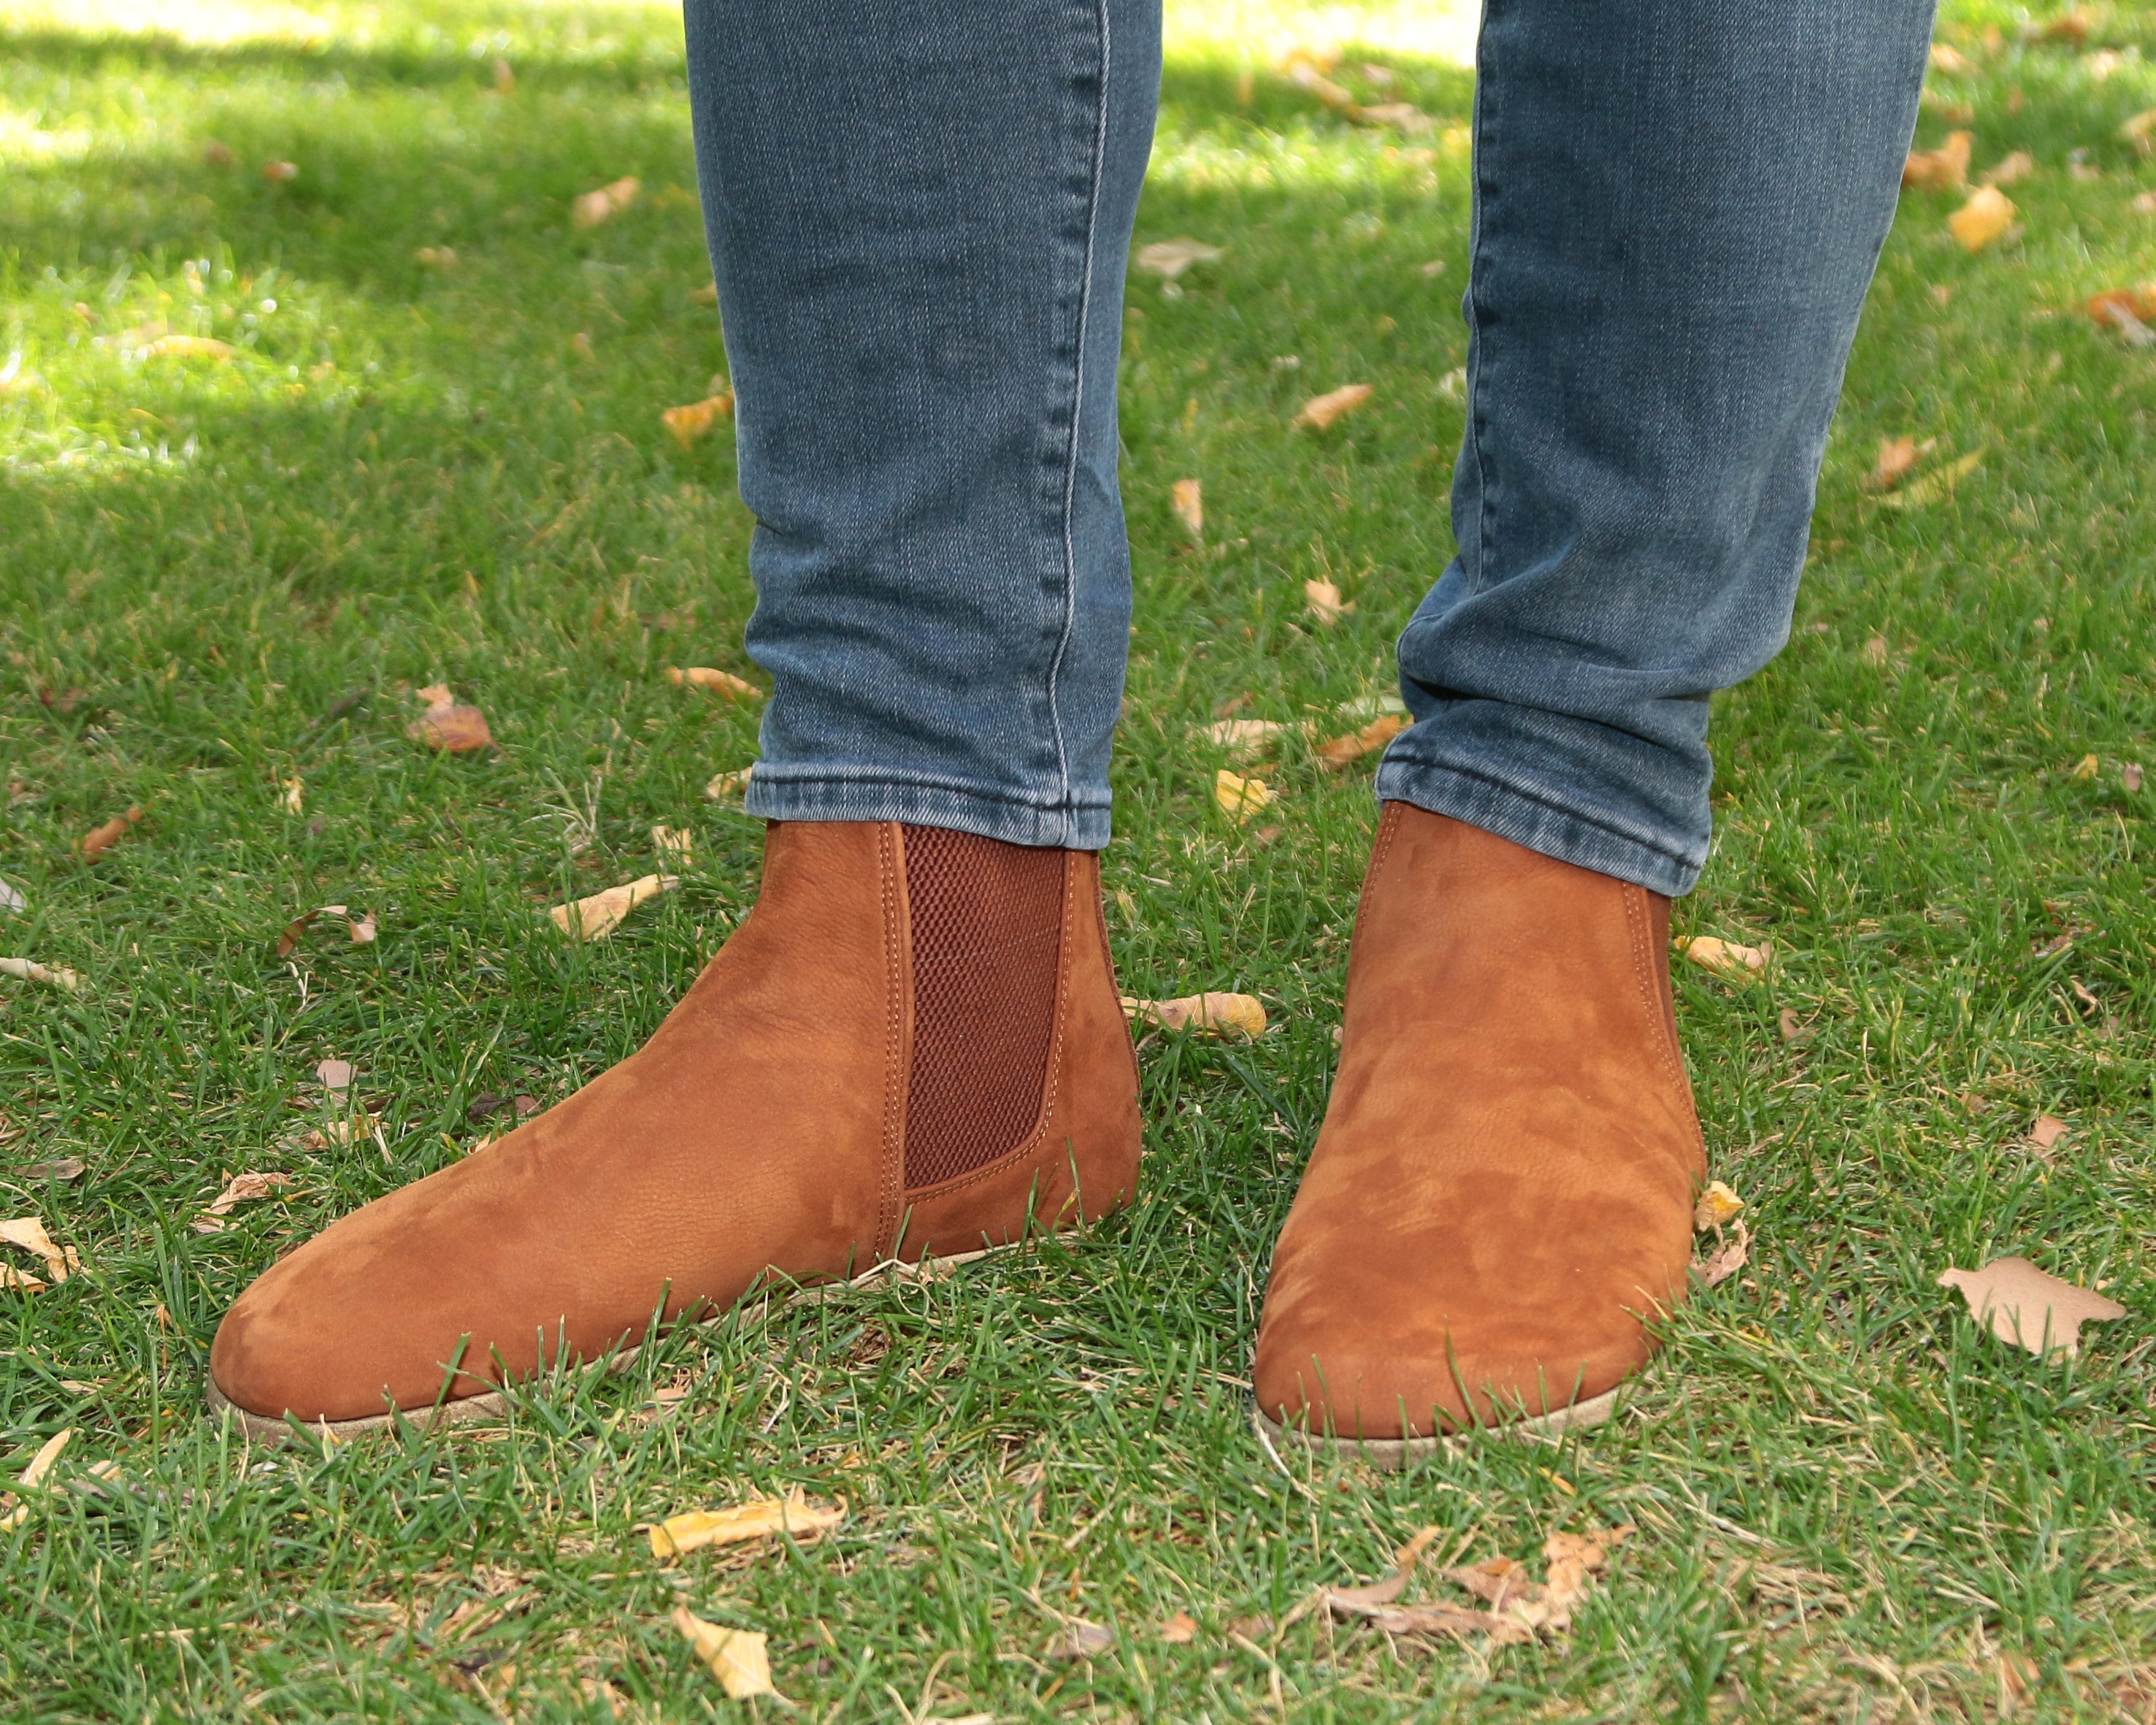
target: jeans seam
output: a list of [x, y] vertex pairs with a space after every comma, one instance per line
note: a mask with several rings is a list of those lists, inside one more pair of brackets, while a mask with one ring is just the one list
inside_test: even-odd
[[1471, 768], [1452, 763], [1424, 762], [1402, 758], [1395, 761], [1389, 758], [1386, 763], [1411, 772], [1432, 772], [1447, 774], [1543, 809], [1600, 833], [1618, 842], [1661, 857], [1689, 872], [1700, 865], [1653, 841], [1628, 834], [1544, 796]]
[[822, 766], [808, 769], [768, 769], [761, 762], [752, 780], [770, 787], [829, 786], [907, 789], [938, 791], [1047, 815], [1066, 814], [1078, 808], [1107, 808], [1110, 801], [1105, 796], [1096, 802], [1082, 802], [1068, 789], [1060, 799], [1045, 802], [1020, 793], [963, 780], [946, 775], [880, 766], [848, 770]]
[[1479, 291], [1486, 252], [1484, 206], [1488, 200], [1485, 178], [1491, 154], [1489, 146], [1497, 126], [1496, 82], [1488, 75], [1490, 18], [1502, 0], [1486, 0], [1477, 37], [1474, 102], [1474, 133], [1471, 142], [1473, 198], [1467, 300], [1471, 312], [1471, 348], [1466, 385], [1466, 409], [1463, 434], [1471, 451], [1476, 487], [1475, 573], [1478, 581], [1485, 565], [1494, 515], [1493, 494], [1479, 433], [1480, 386], [1486, 343], [1486, 323]]
[[1086, 373], [1098, 213], [1105, 167], [1111, 95], [1111, 30], [1107, 0], [1095, 0], [1094, 11], [1098, 46], [1096, 66], [1097, 104], [1087, 186], [1086, 236], [1081, 260], [1080, 291], [1074, 358], [1073, 396], [1065, 468], [1061, 522], [1064, 559], [1062, 626], [1047, 671], [1046, 692], [1049, 718], [1056, 751], [1060, 806], [1066, 811], [1073, 806], [1068, 757], [1058, 697], [1060, 674], [1075, 629], [1077, 573], [1075, 540], [1075, 495], [1086, 400]]

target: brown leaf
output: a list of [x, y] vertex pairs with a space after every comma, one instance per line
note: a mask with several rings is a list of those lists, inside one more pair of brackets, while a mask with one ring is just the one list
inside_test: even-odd
[[239, 1203], [260, 1199], [295, 1186], [293, 1177], [284, 1172], [243, 1172], [233, 1177], [219, 1196], [210, 1205], [205, 1213], [214, 1216], [227, 1214]]
[[685, 450], [713, 430], [721, 421], [731, 416], [735, 401], [732, 389], [725, 389], [696, 402], [675, 406], [661, 411], [661, 424], [680, 446]]
[[1964, 130], [1952, 131], [1939, 149], [1907, 152], [1901, 180], [1904, 188], [1934, 190], [1958, 189], [1966, 186], [1973, 138], [1972, 132]]
[[141, 805], [132, 805], [122, 814], [96, 826], [76, 842], [74, 847], [77, 853], [86, 860], [94, 858], [115, 844], [144, 818], [144, 811]]
[[1199, 1632], [1199, 1626], [1195, 1620], [1186, 1613], [1178, 1612], [1164, 1621], [1160, 1627], [1159, 1636], [1163, 1641], [1170, 1645], [1186, 1645], [1194, 1640]]
[[1733, 1224], [1733, 1238], [1719, 1243], [1715, 1250], [1693, 1265], [1693, 1274], [1701, 1286], [1712, 1289], [1735, 1274], [1748, 1264], [1751, 1236], [1747, 1224], [1739, 1219]]
[[669, 667], [665, 673], [670, 682], [678, 687], [686, 687], [722, 694], [736, 699], [761, 699], [762, 693], [754, 683], [721, 669], [707, 667], [694, 666], [686, 667]]
[[1322, 627], [1330, 628], [1335, 626], [1342, 615], [1353, 610], [1353, 602], [1343, 603], [1338, 588], [1330, 579], [1312, 579], [1304, 583], [1306, 613]]
[[1874, 468], [1859, 482], [1866, 490], [1887, 491], [1897, 486], [1922, 456], [1935, 448], [1937, 440], [1927, 440], [1921, 445], [1906, 435], [1881, 440]]
[[1264, 1035], [1267, 1022], [1265, 1007], [1254, 996], [1227, 992], [1211, 992], [1162, 1002], [1123, 997], [1121, 1004], [1127, 1019], [1175, 1031], [1185, 1029], [1253, 1038]]
[[2129, 794], [2138, 794], [2143, 786], [2143, 770], [2138, 763], [2125, 763], [2121, 769], [2122, 788]]
[[679, 886], [678, 877], [651, 874], [566, 904], [552, 907], [548, 913], [559, 929], [573, 938], [589, 940], [608, 935], [639, 905]]
[[1203, 539], [1204, 514], [1201, 481], [1195, 477], [1174, 481], [1172, 487], [1172, 507], [1174, 514], [1194, 539]]
[[2030, 1139], [2039, 1150], [2049, 1151], [2067, 1135], [2070, 1129], [2066, 1122], [2053, 1115], [2043, 1114], [2036, 1118], [2030, 1130]]
[[2027, 178], [2035, 170], [2033, 159], [2026, 152], [2016, 151], [2008, 155], [1979, 177], [1982, 184], [2003, 188]]
[[[1981, 447], [1951, 462], [1933, 468], [1903, 488], [1876, 498], [1879, 506], [1899, 509], [1922, 507], [1950, 495], [1958, 485], [1983, 460], [1987, 450]], [[1876, 657], [1872, 653], [1871, 642], [1867, 641], [1866, 656], [1869, 662], [1885, 664], [1886, 651], [1883, 637], [1873, 637], [1880, 643]]]
[[1938, 1285], [1959, 1289], [1974, 1318], [1989, 1325], [1995, 1337], [2039, 1356], [2056, 1349], [2072, 1357], [2078, 1353], [2080, 1325], [2088, 1321], [2107, 1321], [2127, 1316], [2126, 1308], [2099, 1294], [2052, 1277], [2023, 1257], [1999, 1258], [1975, 1271], [1949, 1268], [1937, 1278]]
[[806, 1543], [840, 1526], [848, 1513], [843, 1501], [829, 1509], [813, 1506], [798, 1486], [785, 1499], [763, 1498], [717, 1511], [689, 1511], [670, 1517], [648, 1528], [652, 1555], [660, 1558], [675, 1557], [709, 1545], [730, 1545], [785, 1533]]
[[1814, 1040], [1816, 1031], [1804, 1023], [1794, 1008], [1784, 1007], [1779, 1012], [1779, 1028], [1781, 1038], [1785, 1043], [1799, 1046]]
[[1394, 737], [1409, 727], [1409, 720], [1399, 715], [1386, 714], [1375, 719], [1358, 731], [1336, 737], [1318, 745], [1317, 753], [1324, 765], [1335, 769], [1343, 768], [1364, 757], [1383, 749]]
[[326, 1090], [334, 1093], [349, 1090], [355, 1075], [355, 1068], [350, 1062], [340, 1058], [330, 1058], [318, 1062], [315, 1068], [315, 1075]]
[[1436, 1604], [1382, 1609], [1367, 1614], [1366, 1620], [1380, 1631], [1396, 1635], [1444, 1635], [1461, 1638], [1474, 1635], [1487, 1636], [1493, 1645], [1520, 1645], [1532, 1640], [1532, 1630], [1515, 1617]]
[[271, 160], [262, 164], [260, 173], [264, 181], [273, 185], [287, 183], [297, 178], [300, 171], [297, 165], [288, 161]]
[[301, 914], [287, 924], [280, 935], [275, 950], [279, 960], [288, 958], [316, 920], [323, 916], [334, 916], [345, 920], [349, 940], [353, 944], [368, 944], [377, 937], [372, 912], [355, 919], [345, 904], [333, 904], [318, 907]]
[[1276, 795], [1264, 780], [1256, 777], [1245, 778], [1223, 769], [1215, 773], [1214, 799], [1219, 807], [1239, 825], [1246, 824], [1250, 818], [1276, 801]]
[[234, 153], [230, 147], [220, 141], [212, 140], [205, 145], [203, 154], [205, 164], [214, 168], [229, 168], [234, 161]]
[[446, 685], [436, 684], [420, 690], [420, 698], [428, 703], [426, 711], [408, 729], [408, 736], [432, 748], [447, 753], [469, 753], [488, 749], [495, 745], [485, 717], [478, 707], [456, 703]]
[[27, 1165], [18, 1171], [24, 1181], [53, 1181], [64, 1184], [72, 1183], [85, 1171], [86, 1165], [81, 1158], [68, 1157]]
[[1117, 1640], [1113, 1630], [1080, 1619], [1070, 1619], [1061, 1630], [1050, 1640], [1046, 1650], [1049, 1657], [1066, 1661], [1092, 1658], [1110, 1650]]
[[1962, 207], [1948, 218], [1947, 226], [1957, 242], [1968, 252], [1979, 252], [2005, 236], [2018, 211], [2013, 203], [1996, 188], [1986, 186], [1976, 190]]
[[1292, 421], [1294, 427], [1321, 432], [1327, 430], [1340, 419], [1360, 408], [1370, 399], [1374, 391], [1369, 384], [1356, 384], [1342, 386], [1306, 400]]
[[636, 203], [640, 191], [640, 183], [635, 177], [625, 177], [575, 198], [571, 205], [571, 219], [573, 228], [588, 229], [600, 225]]
[[765, 1634], [711, 1624], [677, 1606], [671, 1615], [673, 1622], [721, 1685], [729, 1698], [742, 1699], [761, 1696], [778, 1696], [772, 1684]]
[[654, 848], [662, 863], [670, 868], [690, 868], [694, 862], [694, 834], [690, 830], [658, 824], [651, 828], [651, 837]]

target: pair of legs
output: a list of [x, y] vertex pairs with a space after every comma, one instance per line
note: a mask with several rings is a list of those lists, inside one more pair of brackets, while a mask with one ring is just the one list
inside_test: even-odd
[[[645, 1051], [485, 1152], [363, 1210], [275, 1269], [234, 1309], [212, 1355], [217, 1393], [253, 1417], [361, 1421], [442, 1399], [481, 1406], [489, 1383], [562, 1353], [602, 1353], [651, 1319], [723, 1307], [761, 1274], [842, 1275], [885, 1257], [969, 1251], [1124, 1201], [1137, 1181], [1136, 1082], [1096, 907], [1130, 608], [1114, 409], [1123, 267], [1149, 146], [1159, 74], [1158, 0], [837, 0], [808, 20], [767, 0], [689, 0], [688, 35], [700, 175], [737, 403], [740, 484], [757, 520], [750, 650], [775, 684], [747, 806], [774, 822], [759, 906]], [[1669, 1009], [1666, 903], [1694, 883], [1708, 846], [1707, 697], [1758, 669], [1786, 639], [1819, 463], [1858, 312], [1891, 216], [1924, 65], [1931, 0], [1487, 1], [1476, 106], [1467, 420], [1451, 503], [1458, 550], [1401, 637], [1400, 682], [1414, 718], [1378, 771], [1384, 813], [1352, 958], [1341, 1077], [1275, 1266], [1256, 1369], [1261, 1413], [1383, 1444], [1414, 1443], [1449, 1426], [1592, 1406], [1645, 1355], [1643, 1316], [1680, 1295], [1701, 1151]], [[568, 1223], [603, 1198], [620, 1238], [595, 1252]]]

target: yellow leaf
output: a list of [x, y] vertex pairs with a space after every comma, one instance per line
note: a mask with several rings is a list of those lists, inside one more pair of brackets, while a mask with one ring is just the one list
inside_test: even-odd
[[716, 667], [696, 666], [686, 667], [668, 667], [666, 673], [669, 681], [678, 687], [687, 687], [723, 694], [739, 699], [760, 698], [762, 692], [751, 682]]
[[732, 415], [734, 395], [727, 389], [697, 402], [666, 409], [660, 415], [662, 425], [680, 446], [687, 450], [699, 439], [709, 434], [719, 421]]
[[1694, 1220], [1696, 1232], [1718, 1228], [1732, 1221], [1745, 1207], [1744, 1201], [1723, 1182], [1715, 1180], [1708, 1184], [1696, 1204]]
[[1330, 429], [1337, 420], [1368, 402], [1373, 393], [1372, 386], [1366, 384], [1354, 383], [1307, 399], [1294, 418], [1294, 427], [1322, 432]]
[[729, 1628], [699, 1619], [681, 1607], [674, 1609], [673, 1622], [718, 1680], [730, 1698], [739, 1699], [777, 1694], [771, 1680], [765, 1634]]
[[707, 800], [719, 801], [739, 798], [745, 793], [753, 770], [752, 767], [721, 771], [714, 775], [707, 783], [703, 794]]
[[281, 780], [281, 805], [290, 812], [297, 815], [304, 812], [305, 801], [305, 789], [303, 779], [300, 775], [295, 774]]
[[685, 868], [694, 866], [694, 834], [688, 829], [670, 827], [660, 823], [652, 826], [651, 833], [652, 841], [661, 861], [669, 866]]
[[32, 1216], [0, 1222], [0, 1241], [29, 1252], [43, 1259], [47, 1271], [54, 1283], [64, 1282], [81, 1266], [74, 1248], [62, 1249], [53, 1242], [38, 1217]]
[[459, 263], [458, 255], [453, 248], [446, 246], [418, 248], [413, 254], [414, 260], [424, 267], [448, 270], [455, 269]]
[[1176, 480], [1172, 486], [1172, 505], [1174, 514], [1194, 538], [1203, 538], [1204, 521], [1201, 481], [1195, 478]]
[[1121, 1002], [1126, 1017], [1137, 1022], [1153, 1024], [1171, 1031], [1185, 1029], [1222, 1034], [1232, 1032], [1250, 1039], [1263, 1036], [1268, 1023], [1263, 1004], [1253, 996], [1224, 992], [1209, 992], [1164, 1002], [1150, 1002], [1125, 996]]
[[[74, 1435], [73, 1427], [62, 1429], [40, 1446], [18, 1480], [18, 1490], [41, 1491], [46, 1476]], [[28, 1518], [29, 1508], [27, 1504], [20, 1504], [0, 1518], [0, 1531], [21, 1526]]]
[[230, 358], [234, 351], [228, 344], [212, 337], [177, 334], [165, 336], [149, 342], [139, 350], [143, 358], [192, 358], [225, 361]]
[[685, 1511], [650, 1527], [648, 1532], [653, 1556], [664, 1559], [707, 1546], [739, 1543], [784, 1532], [798, 1539], [812, 1540], [842, 1525], [848, 1513], [843, 1501], [830, 1509], [814, 1506], [798, 1487], [786, 1499], [758, 1499], [726, 1509]]
[[569, 904], [552, 907], [549, 914], [557, 927], [570, 937], [588, 940], [606, 936], [626, 918], [636, 906], [679, 886], [676, 877], [651, 874]]
[[2071, 778], [2076, 781], [2087, 781], [2097, 777], [2100, 770], [2098, 757], [2092, 753], [2084, 755], [2071, 770]]
[[1342, 615], [1354, 609], [1353, 602], [1343, 603], [1337, 585], [1328, 579], [1315, 579], [1305, 581], [1306, 606], [1307, 613], [1319, 626], [1329, 628], [1335, 626]]
[[572, 225], [582, 229], [600, 225], [635, 203], [640, 190], [640, 183], [635, 177], [625, 177], [598, 189], [580, 195], [572, 201], [571, 216]]
[[1976, 253], [1999, 239], [2010, 229], [2018, 211], [2013, 203], [1995, 187], [1986, 186], [1974, 193], [1962, 208], [1948, 218], [1948, 226], [1954, 239], [1967, 252]]
[[1219, 806], [1240, 825], [1276, 801], [1276, 795], [1264, 780], [1255, 778], [1245, 779], [1223, 768], [1215, 774], [1214, 798]]
[[1703, 935], [1686, 940], [1680, 937], [1676, 943], [1686, 957], [1703, 968], [1732, 981], [1749, 981], [1762, 975], [1767, 968], [1771, 954], [1771, 944], [1763, 943], [1756, 948]]
[[692, 291], [690, 296], [692, 302], [701, 305], [716, 306], [718, 301], [718, 291], [715, 281]]

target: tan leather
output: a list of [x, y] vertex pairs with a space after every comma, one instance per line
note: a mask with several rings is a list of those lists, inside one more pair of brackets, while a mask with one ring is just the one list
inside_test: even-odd
[[1652, 1341], [1642, 1320], [1681, 1299], [1691, 1252], [1691, 1216], [1705, 1156], [1676, 1033], [1667, 964], [1669, 902], [1635, 885], [1544, 857], [1480, 829], [1398, 801], [1384, 808], [1353, 939], [1340, 1064], [1326, 1120], [1278, 1244], [1260, 1326], [1254, 1380], [1260, 1410], [1286, 1424], [1343, 1437], [1392, 1440], [1553, 1412], [1606, 1393], [1647, 1359]]
[[1134, 1195], [1139, 1148], [1137, 1074], [1100, 919], [1096, 857], [1067, 852], [1054, 1042], [1038, 1128], [1022, 1144], [973, 1176], [916, 1193], [902, 1190], [911, 1000], [902, 828], [893, 823], [803, 823], [772, 826], [757, 906], [644, 1048], [561, 1104], [471, 1156], [349, 1215], [264, 1274], [226, 1316], [210, 1354], [214, 1386], [244, 1411], [336, 1421], [433, 1404], [457, 1361], [451, 1398], [470, 1397], [564, 1358], [591, 1359], [641, 1336], [652, 1319], [723, 1310], [768, 1271], [804, 1281], [845, 1276], [891, 1256], [952, 1255], [1106, 1212]]

